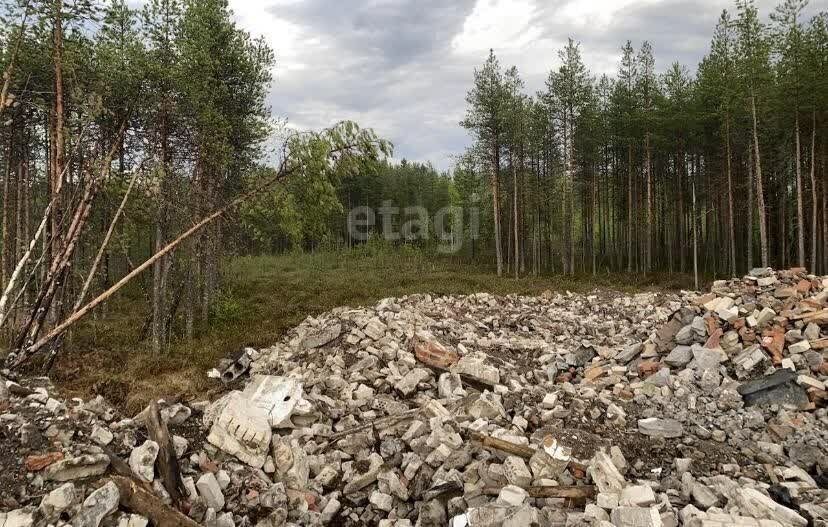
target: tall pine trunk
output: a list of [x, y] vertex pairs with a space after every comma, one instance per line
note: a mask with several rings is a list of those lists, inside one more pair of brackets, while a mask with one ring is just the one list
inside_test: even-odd
[[10, 201], [10, 195], [11, 189], [10, 184], [12, 168], [13, 137], [14, 133], [10, 133], [6, 150], [6, 163], [3, 184], [3, 199], [2, 222], [2, 239], [0, 247], [0, 287], [5, 287], [9, 273], [8, 271], [10, 239], [9, 217]]
[[800, 267], [806, 267], [806, 262], [805, 257], [806, 253], [805, 248], [805, 229], [801, 166], [801, 152], [799, 122], [799, 114], [798, 109], [795, 112], [795, 146], [796, 150], [795, 155], [796, 191], [797, 211], [797, 265]]
[[818, 254], [818, 192], [816, 174], [816, 109], [812, 109], [812, 120], [810, 178], [812, 199], [811, 238], [811, 255], [810, 259], [811, 273], [819, 273]]
[[518, 181], [516, 164], [512, 163], [513, 195], [513, 207], [514, 251], [514, 269], [515, 279], [519, 278], [520, 273], [519, 262], [520, 257], [519, 236], [518, 205]]
[[497, 272], [498, 276], [502, 276], [503, 272], [503, 257], [502, 248], [500, 212], [500, 146], [496, 138], [493, 145], [493, 167], [491, 184], [492, 188], [494, 232]]
[[757, 206], [759, 214], [761, 262], [762, 267], [769, 267], [769, 253], [766, 210], [764, 195], [764, 190], [759, 141], [758, 134], [758, 128], [755, 95], [750, 94], [752, 118], [753, 139], [756, 180]]
[[725, 139], [726, 147], [725, 151], [726, 159], [726, 165], [728, 212], [728, 237], [729, 247], [728, 247], [730, 271], [734, 277], [737, 273], [736, 262], [736, 251], [734, 221], [733, 190], [732, 177], [731, 147], [730, 140], [730, 117], [728, 112], [725, 119]]
[[754, 189], [753, 166], [753, 152], [750, 147], [748, 150], [748, 165], [747, 163], [748, 176], [747, 180], [748, 186], [747, 215], [747, 234], [746, 249], [747, 269], [751, 270], [753, 266], [754, 219], [753, 212]]
[[644, 269], [646, 273], [652, 271], [652, 253], [653, 245], [652, 241], [653, 235], [653, 209], [652, 186], [651, 162], [650, 133], [648, 130], [645, 135], [646, 165], [645, 163], [646, 176], [647, 210], [646, 245], [645, 264]]
[[633, 194], [632, 190], [633, 182], [633, 166], [632, 162], [633, 158], [633, 149], [631, 141], [628, 147], [628, 171], [627, 192], [628, 196], [627, 203], [627, 272], [632, 272], [633, 268], [633, 202], [632, 204]]

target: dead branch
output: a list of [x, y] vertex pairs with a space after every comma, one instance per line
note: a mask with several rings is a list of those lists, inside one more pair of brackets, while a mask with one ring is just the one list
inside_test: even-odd
[[[51, 214], [56, 202], [56, 197], [54, 195], [44, 210], [42, 219], [35, 234], [32, 238], [26, 251], [18, 262], [0, 299], [0, 320], [5, 321], [8, 316], [6, 306], [8, 298], [16, 283], [20, 274], [25, 267], [31, 255], [39, 240], [43, 235], [51, 217]], [[78, 153], [80, 150], [82, 142], [81, 140], [89, 127], [85, 125], [78, 138]], [[67, 163], [60, 177], [63, 178], [68, 170], [69, 164]], [[0, 323], [1, 328], [3, 323]]]
[[46, 345], [109, 298], [115, 293], [154, 264], [158, 260], [175, 249], [184, 241], [232, 209], [280, 181], [295, 171], [299, 166], [288, 167], [283, 163], [282, 167], [276, 175], [268, 180], [263, 184], [242, 195], [205, 217], [153, 255], [108, 289], [64, 320], [38, 341], [26, 347], [25, 349], [21, 348], [16, 355], [10, 354], [6, 362], [12, 369], [17, 368], [24, 363]]
[[72, 258], [92, 209], [92, 204], [97, 194], [101, 182], [107, 177], [120, 140], [126, 130], [128, 120], [123, 120], [115, 140], [107, 154], [102, 161], [103, 165], [100, 174], [88, 176], [81, 201], [77, 206], [66, 234], [61, 249], [53, 260], [31, 312], [26, 322], [21, 329], [15, 344], [14, 351], [9, 358], [18, 353], [37, 338], [46, 320], [47, 315], [56, 294], [60, 289], [72, 263]]
[[[101, 244], [81, 290], [73, 306], [73, 312], [77, 311], [81, 306], [86, 296], [113, 234], [117, 223], [122, 214], [131, 192], [144, 164], [142, 162], [135, 170], [121, 202], [110, 224], [106, 234]], [[54, 341], [50, 349], [49, 354], [45, 363], [45, 370], [48, 371], [51, 367], [64, 340], [65, 333]]]
[[117, 485], [120, 493], [120, 502], [123, 507], [149, 518], [152, 524], [167, 527], [198, 527], [200, 525], [180, 512], [166, 505], [155, 495], [131, 479], [121, 476], [114, 476], [110, 479]]
[[484, 447], [496, 450], [527, 459], [529, 459], [537, 452], [533, 448], [526, 446], [517, 444], [485, 435], [474, 431], [469, 431], [468, 434], [471, 439], [480, 442]]
[[15, 309], [18, 303], [28, 288], [34, 281], [37, 276], [37, 271], [44, 259], [45, 254], [41, 254], [37, 261], [35, 262], [33, 267], [26, 280], [18, 290], [16, 295], [6, 311], [0, 319], [0, 328], [2, 328], [9, 316]]
[[[12, 369], [18, 368], [54, 339], [65, 332], [69, 328], [83, 318], [131, 281], [153, 265], [157, 261], [174, 250], [185, 241], [208, 225], [243, 203], [305, 167], [301, 163], [289, 164], [289, 157], [284, 157], [275, 175], [247, 192], [242, 194], [199, 221], [144, 262], [100, 295], [72, 314], [37, 341], [23, 348], [18, 349], [7, 357], [6, 364]], [[346, 144], [332, 149], [328, 152], [328, 157], [343, 155], [355, 146]]]
[[50, 217], [50, 210], [54, 203], [54, 198], [47, 206], [45, 210], [40, 224], [25, 253], [18, 262], [0, 299], [0, 318], [5, 322], [6, 316], [6, 306], [9, 296], [15, 285], [20, 274], [31, 256], [32, 252], [43, 233]]
[[186, 490], [183, 484], [172, 438], [166, 424], [161, 417], [157, 401], [153, 399], [150, 405], [146, 425], [150, 438], [158, 444], [159, 450], [156, 462], [161, 481], [169, 494], [173, 504], [180, 508], [184, 494]]

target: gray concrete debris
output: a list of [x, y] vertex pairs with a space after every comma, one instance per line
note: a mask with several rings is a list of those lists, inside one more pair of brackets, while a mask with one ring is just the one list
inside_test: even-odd
[[[627, 296], [604, 290], [581, 295], [549, 292], [540, 297], [454, 296], [415, 295], [381, 301], [374, 306], [336, 309], [305, 320], [268, 349], [245, 349], [251, 377], [239, 376], [240, 388], [213, 401], [159, 403], [180, 467], [189, 517], [205, 527], [296, 527], [325, 525], [403, 527], [434, 525], [464, 527], [588, 525], [601, 526], [786, 526], [826, 520], [828, 456], [822, 447], [828, 440], [825, 327], [814, 314], [828, 306], [828, 279], [796, 271], [762, 270], [756, 276], [716, 281], [709, 293], [645, 293]], [[10, 470], [0, 471], [0, 519], [12, 525], [63, 525], [81, 515], [84, 502], [104, 504], [85, 513], [93, 525], [106, 505], [94, 484], [106, 482], [110, 461], [102, 446], [130, 465], [163, 502], [171, 502], [154, 469], [155, 460], [142, 415], [125, 420], [102, 395], [88, 402], [62, 398], [46, 378], [0, 380], [0, 435], [11, 447]], [[101, 517], [100, 527], [146, 527], [148, 520], [116, 508]], [[576, 502], [535, 496], [558, 491], [576, 492], [593, 484], [597, 494]]]
[[768, 376], [740, 385], [738, 391], [744, 399], [746, 406], [760, 406], [776, 404], [805, 410], [811, 403], [806, 392], [797, 382], [797, 373], [783, 367]]
[[683, 427], [681, 423], [673, 419], [655, 418], [647, 418], [638, 421], [638, 429], [640, 433], [651, 437], [672, 438], [681, 437], [684, 433]]
[[129, 465], [133, 472], [143, 481], [151, 483], [154, 479], [154, 465], [159, 452], [159, 445], [153, 441], [148, 440], [140, 446], [134, 449], [131, 453], [129, 459]]
[[72, 521], [72, 527], [99, 527], [104, 518], [112, 513], [118, 508], [120, 496], [119, 488], [111, 481], [100, 488], [91, 493], [84, 501], [78, 514]]
[[105, 473], [110, 463], [109, 457], [103, 454], [89, 454], [59, 461], [47, 467], [44, 473], [46, 479], [54, 481], [63, 482], [99, 476]]

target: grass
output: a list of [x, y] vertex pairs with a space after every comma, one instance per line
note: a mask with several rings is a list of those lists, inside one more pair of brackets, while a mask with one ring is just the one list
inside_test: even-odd
[[51, 375], [66, 395], [86, 397], [99, 393], [129, 413], [139, 411], [154, 396], [182, 396], [187, 399], [205, 397], [220, 388], [217, 382], [206, 377], [206, 372], [217, 365], [220, 359], [244, 346], [267, 347], [275, 343], [284, 332], [306, 318], [343, 305], [369, 305], [385, 297], [416, 293], [457, 294], [488, 292], [500, 295], [512, 294], [535, 295], [547, 290], [582, 292], [601, 287], [633, 292], [650, 289], [675, 289], [692, 287], [689, 277], [674, 275], [605, 274], [568, 277], [557, 275], [524, 278], [498, 277], [491, 269], [465, 265], [447, 258], [427, 258], [415, 251], [327, 253], [235, 258], [228, 262], [224, 270], [223, 289], [210, 320], [197, 328], [197, 336], [190, 342], [178, 340], [161, 355], [152, 354], [138, 336], [147, 314], [146, 301], [139, 296], [124, 295], [110, 304], [106, 317], [84, 321], [72, 334]]

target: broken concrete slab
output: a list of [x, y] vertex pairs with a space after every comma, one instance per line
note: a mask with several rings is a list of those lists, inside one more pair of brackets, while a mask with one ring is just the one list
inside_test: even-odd
[[679, 422], [673, 419], [665, 418], [647, 418], [638, 420], [638, 429], [641, 434], [653, 437], [670, 438], [676, 438], [684, 435], [683, 425]]
[[744, 383], [737, 388], [738, 393], [742, 395], [746, 406], [762, 406], [776, 404], [799, 409], [808, 407], [810, 403], [806, 391], [796, 382], [797, 376], [796, 372], [783, 368], [767, 376], [756, 380]]

